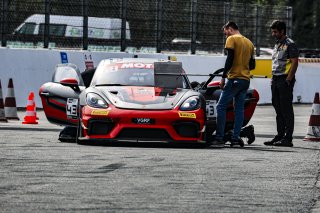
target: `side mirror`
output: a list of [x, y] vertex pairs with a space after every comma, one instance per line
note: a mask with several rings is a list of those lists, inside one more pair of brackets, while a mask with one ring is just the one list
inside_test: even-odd
[[65, 78], [61, 80], [60, 83], [61, 85], [70, 87], [76, 91], [77, 91], [81, 90], [79, 88], [79, 84], [77, 80], [73, 78]]

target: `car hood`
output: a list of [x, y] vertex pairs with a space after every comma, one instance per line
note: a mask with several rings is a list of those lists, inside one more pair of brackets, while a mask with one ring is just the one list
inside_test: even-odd
[[188, 91], [191, 91], [188, 89], [170, 89], [155, 87], [128, 86], [123, 86], [121, 87], [99, 87], [98, 89], [112, 104], [118, 108], [137, 109], [171, 109], [175, 107], [183, 98]]

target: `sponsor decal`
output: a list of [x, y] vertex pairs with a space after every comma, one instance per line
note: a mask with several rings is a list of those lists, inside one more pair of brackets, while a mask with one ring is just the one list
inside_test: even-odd
[[154, 96], [154, 88], [136, 88], [138, 89], [134, 90], [135, 94], [140, 95], [149, 95]]
[[194, 118], [195, 119], [196, 118], [196, 114], [194, 113], [179, 112], [179, 117], [186, 118]]
[[116, 66], [117, 64], [118, 68], [123, 69], [133, 68], [148, 69], [152, 69], [154, 67], [153, 64], [154, 63], [146, 63], [148, 64], [144, 63], [117, 63]]
[[96, 115], [107, 116], [109, 113], [109, 111], [103, 110], [92, 110], [91, 115]]

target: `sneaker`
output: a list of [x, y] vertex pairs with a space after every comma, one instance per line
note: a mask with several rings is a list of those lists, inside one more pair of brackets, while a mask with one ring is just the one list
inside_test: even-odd
[[269, 146], [275, 145], [273, 144], [276, 142], [277, 142], [281, 141], [283, 137], [277, 135], [270, 141], [264, 142], [264, 145]]
[[274, 143], [274, 146], [291, 147], [293, 147], [293, 145], [292, 140], [286, 139], [288, 138], [283, 138], [283, 139], [279, 141]]
[[236, 145], [239, 145], [240, 147], [244, 147], [244, 143], [242, 139], [240, 138], [238, 139], [232, 139], [231, 142], [230, 146], [232, 147]]
[[226, 143], [222, 140], [220, 139], [216, 139], [212, 141], [210, 145], [210, 147], [215, 148], [223, 148], [225, 144]]

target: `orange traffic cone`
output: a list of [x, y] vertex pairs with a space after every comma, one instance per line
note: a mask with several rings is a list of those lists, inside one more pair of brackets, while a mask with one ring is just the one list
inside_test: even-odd
[[4, 105], [2, 93], [1, 79], [0, 82], [0, 122], [8, 122], [6, 117], [5, 116]]
[[8, 86], [7, 95], [5, 99], [5, 103], [4, 106], [6, 118], [10, 120], [19, 120], [19, 118], [17, 114], [16, 100], [15, 99], [14, 88], [12, 78], [10, 78], [9, 81]]
[[34, 98], [34, 93], [32, 92], [30, 93], [33, 104], [34, 109], [35, 113], [36, 119], [39, 120], [39, 117], [37, 115], [36, 108], [36, 104]]
[[28, 103], [26, 109], [26, 116], [24, 117], [24, 121], [21, 123], [26, 124], [38, 124], [38, 122], [36, 120], [36, 116], [34, 100], [34, 93], [32, 92], [30, 92], [28, 99]]
[[312, 113], [309, 120], [309, 125], [308, 129], [307, 134], [304, 139], [304, 141], [316, 141], [320, 142], [320, 107], [319, 92], [315, 93], [314, 101], [312, 107]]

